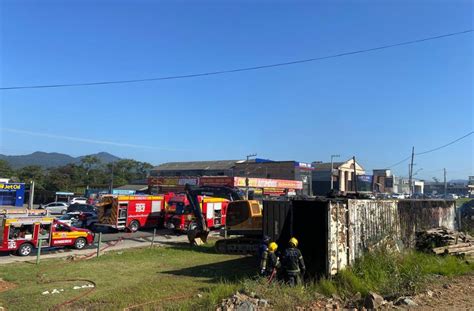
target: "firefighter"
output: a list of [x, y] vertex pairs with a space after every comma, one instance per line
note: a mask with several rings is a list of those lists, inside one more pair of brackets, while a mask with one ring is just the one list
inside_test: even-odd
[[273, 277], [276, 272], [276, 268], [277, 270], [280, 266], [280, 262], [278, 257], [275, 253], [278, 247], [277, 243], [273, 242], [271, 242], [268, 247], [263, 254], [260, 265], [260, 275], [264, 276]]
[[283, 265], [285, 280], [290, 286], [298, 285], [302, 283], [302, 276], [304, 276], [306, 269], [304, 262], [303, 257], [300, 251], [297, 247], [298, 246], [298, 242], [296, 238], [292, 237], [289, 242], [289, 247], [285, 251], [283, 258]]
[[270, 243], [270, 237], [269, 237], [265, 235], [262, 240], [260, 246], [259, 244], [258, 253], [258, 259], [260, 263], [262, 259], [265, 252], [266, 251], [267, 251], [269, 243]]

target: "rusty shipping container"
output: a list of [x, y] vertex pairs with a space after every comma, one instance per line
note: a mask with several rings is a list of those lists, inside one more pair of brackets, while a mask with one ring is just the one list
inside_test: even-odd
[[388, 239], [394, 242], [399, 246], [409, 247], [413, 246], [415, 231], [442, 226], [453, 229], [454, 225], [455, 206], [454, 202], [439, 200], [376, 200], [342, 199], [310, 199], [308, 200], [276, 201], [264, 201], [263, 226], [264, 234], [269, 236], [280, 245], [281, 251], [285, 248], [291, 236], [295, 236], [300, 242], [299, 247], [304, 255], [308, 268], [308, 273], [313, 276], [328, 275], [333, 275], [345, 267], [352, 264], [356, 258], [361, 256], [372, 247]]

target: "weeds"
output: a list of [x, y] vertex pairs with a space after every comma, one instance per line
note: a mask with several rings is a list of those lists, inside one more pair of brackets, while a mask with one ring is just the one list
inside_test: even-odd
[[[270, 300], [274, 308], [292, 310], [296, 305], [307, 306], [322, 296], [329, 296], [337, 295], [343, 298], [350, 299], [360, 293], [363, 297], [370, 291], [374, 291], [386, 297], [394, 297], [400, 295], [410, 295], [422, 290], [431, 279], [437, 275], [452, 276], [474, 272], [474, 265], [468, 263], [459, 258], [449, 256], [443, 257], [416, 252], [396, 253], [388, 253], [381, 250], [366, 254], [363, 258], [356, 261], [352, 267], [342, 271], [337, 275], [330, 278], [324, 278], [308, 284], [304, 287], [298, 287], [292, 288], [280, 283], [269, 284], [265, 279], [243, 279], [239, 284], [229, 287], [229, 284], [217, 285], [212, 292], [212, 299], [208, 300], [214, 307], [222, 299], [228, 297], [234, 292], [238, 290], [247, 294], [254, 293], [258, 296]], [[218, 290], [221, 286], [230, 290]]]

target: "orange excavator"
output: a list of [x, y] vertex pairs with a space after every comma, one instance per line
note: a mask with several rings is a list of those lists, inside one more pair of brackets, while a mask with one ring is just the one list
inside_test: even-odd
[[200, 245], [206, 243], [209, 231], [199, 203], [198, 196], [208, 196], [228, 199], [230, 201], [227, 210], [225, 230], [227, 236], [237, 236], [232, 238], [218, 240], [215, 245], [217, 252], [231, 254], [255, 254], [263, 236], [262, 219], [262, 207], [259, 201], [253, 200], [244, 200], [241, 194], [232, 188], [207, 186], [203, 187], [193, 187], [186, 184], [185, 191], [186, 195], [195, 216], [195, 221], [188, 227], [188, 240], [193, 245]]
[[194, 221], [189, 225], [187, 233], [189, 242], [193, 245], [200, 245], [206, 243], [209, 232], [209, 230], [199, 202], [199, 196], [206, 196], [226, 199], [230, 201], [242, 200], [242, 197], [240, 193], [233, 189], [228, 187], [221, 187], [207, 186], [195, 187], [188, 184], [185, 187], [185, 193], [190, 206], [195, 217]]

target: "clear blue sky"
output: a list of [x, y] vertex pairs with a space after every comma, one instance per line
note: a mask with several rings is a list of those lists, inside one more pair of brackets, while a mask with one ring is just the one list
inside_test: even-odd
[[[386, 167], [409, 155], [412, 144], [418, 152], [430, 149], [459, 137], [473, 129], [473, 33], [410, 46], [273, 69], [181, 80], [119, 85], [7, 91], [0, 92], [1, 110], [0, 152], [6, 154], [26, 154], [37, 150], [80, 155], [103, 151], [156, 164], [167, 161], [244, 158], [246, 154], [256, 152], [261, 157], [281, 160], [328, 161], [330, 154], [341, 154], [344, 159], [355, 155], [366, 169]], [[473, 28], [473, 1], [382, 1], [268, 1], [5, 1], [1, 3], [1, 86], [70, 83], [155, 77], [237, 68], [322, 56], [416, 39]], [[446, 166], [449, 178], [464, 178], [473, 173], [473, 136], [454, 145], [416, 160], [419, 177], [441, 176], [441, 169]], [[393, 169], [400, 175], [407, 175], [407, 163]]]

